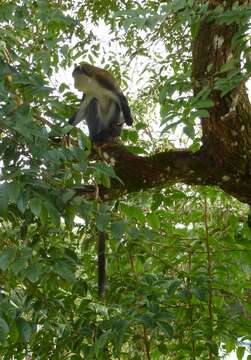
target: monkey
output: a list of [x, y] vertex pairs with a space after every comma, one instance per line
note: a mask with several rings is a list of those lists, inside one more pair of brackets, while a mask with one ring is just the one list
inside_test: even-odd
[[89, 130], [89, 137], [94, 142], [101, 142], [110, 141], [120, 136], [124, 122], [129, 126], [131, 126], [133, 121], [127, 99], [110, 73], [105, 70], [86, 63], [82, 63], [74, 69], [72, 75], [74, 79], [74, 84], [75, 88], [83, 92], [83, 95], [80, 106], [76, 113], [69, 119], [69, 123], [75, 126], [83, 119], [85, 119]]
[[[78, 110], [69, 120], [70, 124], [75, 126], [83, 119], [85, 119], [89, 130], [89, 137], [94, 142], [101, 142], [112, 141], [121, 135], [122, 128], [125, 122], [128, 126], [132, 126], [133, 121], [127, 99], [110, 73], [105, 70], [86, 63], [82, 63], [74, 69], [72, 75], [74, 79], [74, 87], [84, 93]], [[106, 270], [105, 243], [106, 233], [103, 231], [98, 231], [97, 251], [98, 255], [98, 295], [101, 300], [105, 294]]]

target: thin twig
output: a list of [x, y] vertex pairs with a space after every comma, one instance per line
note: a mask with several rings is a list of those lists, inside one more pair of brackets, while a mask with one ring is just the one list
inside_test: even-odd
[[51, 128], [53, 124], [51, 122], [47, 120], [38, 113], [37, 113], [33, 116], [42, 123], [50, 127]]

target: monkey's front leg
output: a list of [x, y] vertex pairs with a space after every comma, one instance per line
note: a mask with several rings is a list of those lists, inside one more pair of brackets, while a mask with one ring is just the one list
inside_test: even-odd
[[88, 96], [84, 95], [83, 96], [80, 106], [78, 110], [69, 120], [69, 124], [76, 126], [80, 121], [84, 119], [86, 112], [86, 110], [91, 101], [92, 101], [93, 97]]

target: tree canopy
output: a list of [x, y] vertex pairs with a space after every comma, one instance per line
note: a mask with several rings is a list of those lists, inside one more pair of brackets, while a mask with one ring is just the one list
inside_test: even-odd
[[[0, 186], [0, 354], [2, 359], [130, 359], [134, 360], [175, 359], [218, 359], [236, 349], [237, 359], [244, 359], [243, 340], [251, 340], [251, 255], [251, 217], [248, 212], [251, 201], [251, 109], [246, 86], [251, 71], [250, 56], [250, 24], [251, 6], [249, 1], [187, 0], [128, 0], [88, 0], [82, 1], [34, 0], [6, 1], [0, 3], [0, 122], [1, 126], [0, 147], [1, 161]], [[134, 128], [125, 128], [120, 142], [92, 146], [85, 128], [72, 128], [67, 122], [79, 104], [81, 94], [76, 94], [72, 87], [71, 70], [82, 61], [92, 63], [113, 73], [128, 98], [134, 119]], [[107, 279], [105, 298], [99, 300], [97, 290], [97, 261], [96, 240], [98, 231], [106, 231]], [[71, 130], [71, 147], [65, 144], [64, 137]]]

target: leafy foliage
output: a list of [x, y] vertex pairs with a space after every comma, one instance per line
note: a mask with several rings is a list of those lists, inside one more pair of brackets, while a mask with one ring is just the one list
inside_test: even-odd
[[[223, 12], [221, 6], [211, 13], [204, 1], [182, 0], [164, 2], [144, 1], [140, 5], [133, 1], [17, 1], [7, 0], [0, 5], [0, 101], [1, 131], [0, 236], [1, 240], [0, 269], [0, 351], [2, 359], [23, 359], [30, 355], [32, 359], [192, 359], [219, 358], [219, 348], [228, 353], [237, 347], [238, 360], [243, 358], [243, 347], [238, 345], [238, 338], [250, 339], [250, 304], [251, 232], [247, 224], [247, 207], [213, 188], [193, 188], [179, 184], [138, 194], [126, 195], [120, 200], [101, 205], [75, 196], [73, 189], [83, 184], [98, 183], [109, 187], [111, 178], [117, 177], [111, 164], [88, 160], [91, 150], [90, 140], [81, 129], [72, 129], [75, 144], [68, 149], [54, 140], [68, 133], [67, 120], [76, 107], [77, 98], [70, 90], [65, 71], [76, 61], [84, 60], [104, 64], [115, 73], [124, 88], [131, 86], [131, 76], [138, 81], [137, 100], [134, 89], [129, 89], [133, 111], [137, 120], [134, 130], [124, 130], [123, 139], [134, 153], [151, 154], [157, 149], [173, 145], [166, 139], [180, 123], [184, 132], [180, 138], [186, 142], [189, 136], [192, 149], [198, 147], [200, 133], [195, 125], [197, 118], [205, 116], [212, 103], [208, 98], [211, 88], [206, 88], [192, 98], [191, 61], [191, 42], [196, 36], [201, 20], [208, 15], [222, 24], [236, 22], [241, 25], [234, 44], [245, 56], [246, 30], [244, 24], [250, 13], [249, 7], [235, 5], [231, 11]], [[106, 298], [102, 302], [97, 298], [96, 239], [97, 230], [107, 231], [108, 280]], [[227, 77], [218, 77], [214, 85], [223, 95], [248, 76], [248, 64], [244, 61], [238, 72], [233, 61], [220, 71]], [[159, 102], [163, 135], [158, 138], [157, 122], [152, 118]], [[96, 32], [101, 20], [106, 24], [107, 38], [101, 41]], [[114, 53], [114, 43], [118, 44], [118, 50]], [[137, 67], [136, 76], [132, 70], [133, 66]]]

